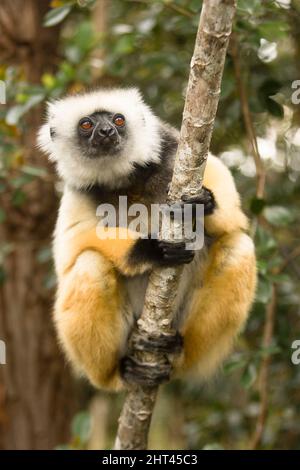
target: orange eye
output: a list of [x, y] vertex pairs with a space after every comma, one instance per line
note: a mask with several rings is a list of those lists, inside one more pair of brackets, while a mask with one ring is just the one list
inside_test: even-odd
[[81, 129], [86, 130], [90, 130], [93, 126], [93, 124], [91, 120], [87, 119], [86, 119], [82, 121], [81, 120], [80, 125]]
[[119, 127], [121, 127], [125, 125], [125, 117], [122, 115], [116, 115], [114, 118], [114, 124]]

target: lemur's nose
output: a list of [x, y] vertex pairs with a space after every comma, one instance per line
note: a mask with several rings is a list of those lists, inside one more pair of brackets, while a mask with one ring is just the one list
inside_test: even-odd
[[116, 132], [115, 128], [114, 127], [106, 126], [99, 129], [98, 132], [101, 137], [112, 137]]

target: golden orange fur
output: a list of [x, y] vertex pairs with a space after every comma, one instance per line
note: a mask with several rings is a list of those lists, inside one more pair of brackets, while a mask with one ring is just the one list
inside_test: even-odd
[[[119, 360], [125, 350], [127, 338], [133, 323], [133, 317], [126, 301], [125, 277], [144, 273], [150, 267], [138, 266], [135, 270], [127, 264], [127, 256], [134, 244], [137, 235], [130, 231], [125, 239], [115, 239], [113, 235], [104, 241], [99, 238], [96, 231], [97, 221], [94, 209], [89, 201], [76, 192], [66, 191], [62, 201], [55, 235], [54, 248], [56, 268], [59, 283], [54, 315], [60, 341], [70, 361], [79, 372], [86, 374], [94, 385], [102, 388], [119, 389], [122, 385], [118, 370]], [[256, 281], [256, 266], [253, 242], [246, 233], [247, 220], [240, 208], [240, 200], [229, 170], [215, 157], [209, 156], [203, 184], [214, 193], [217, 207], [213, 214], [205, 218], [205, 230], [216, 239], [209, 251], [206, 259], [193, 292], [189, 310], [180, 329], [184, 337], [184, 352], [177, 362], [176, 375], [180, 375], [184, 372], [193, 372], [201, 378], [210, 376], [230, 351], [235, 337], [244, 325], [254, 296]]]

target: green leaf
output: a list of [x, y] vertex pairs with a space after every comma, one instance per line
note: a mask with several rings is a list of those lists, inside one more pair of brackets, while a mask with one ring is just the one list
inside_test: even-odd
[[199, 12], [201, 9], [201, 5], [199, 1], [200, 0], [189, 0], [188, 4], [188, 8], [195, 13]]
[[52, 258], [52, 250], [50, 247], [46, 247], [39, 250], [37, 254], [37, 258], [38, 262], [42, 264], [47, 262], [51, 260]]
[[88, 440], [90, 435], [91, 427], [91, 421], [90, 416], [88, 412], [80, 412], [75, 415], [75, 416], [72, 422], [71, 429], [73, 438], [79, 438], [81, 443], [85, 444]]
[[24, 105], [16, 105], [9, 109], [9, 110], [6, 116], [6, 123], [9, 125], [16, 125], [19, 121], [22, 116], [26, 113], [26, 106]]
[[256, 301], [265, 304], [267, 304], [271, 298], [272, 294], [272, 284], [269, 280], [262, 276], [259, 280], [258, 286], [256, 294]]
[[269, 206], [264, 209], [264, 215], [268, 222], [273, 225], [278, 227], [282, 226], [286, 226], [294, 222], [294, 216], [290, 210], [285, 207], [281, 206]]
[[71, 11], [72, 7], [72, 5], [66, 5], [61, 7], [55, 8], [51, 10], [46, 14], [44, 18], [43, 25], [46, 27], [51, 27], [58, 24], [64, 20]]
[[241, 384], [247, 389], [248, 389], [252, 386], [256, 379], [257, 375], [257, 371], [255, 366], [253, 365], [255, 364], [249, 364], [249, 365], [245, 370], [241, 378]]
[[40, 177], [44, 177], [47, 176], [47, 172], [46, 169], [37, 167], [27, 166], [29, 165], [25, 165], [22, 167], [22, 171], [26, 174], [30, 176]]
[[77, 0], [78, 5], [82, 8], [86, 8], [89, 7], [94, 4], [96, 0]]
[[26, 198], [26, 194], [20, 189], [18, 189], [13, 193], [12, 198], [12, 203], [14, 206], [18, 206], [22, 205], [25, 202]]
[[248, 362], [247, 359], [243, 358], [244, 359], [230, 361], [225, 364], [224, 363], [223, 370], [225, 374], [229, 374], [234, 371], [243, 368], [247, 363]]
[[276, 241], [269, 232], [268, 232], [260, 226], [258, 226], [255, 238], [255, 244], [257, 253], [260, 258], [265, 258], [271, 254], [273, 255], [278, 246]]
[[289, 275], [287, 274], [268, 274], [268, 276], [267, 276], [270, 281], [277, 283], [282, 283], [291, 281], [291, 279]]
[[257, 353], [258, 356], [264, 357], [268, 357], [269, 355], [273, 355], [278, 353], [281, 352], [281, 348], [279, 346], [275, 345], [271, 345], [271, 346], [264, 348], [260, 348], [258, 352]]
[[262, 9], [261, 2], [258, 0], [252, 0], [252, 2], [250, 2], [247, 0], [238, 0], [237, 5], [237, 9], [247, 13], [252, 16], [252, 15], [257, 14], [260, 9]]
[[43, 282], [44, 287], [48, 290], [52, 290], [57, 284], [57, 279], [54, 273], [49, 273], [45, 278]]
[[268, 271], [268, 264], [266, 260], [257, 260], [257, 268], [259, 273], [263, 275], [266, 275]]
[[44, 94], [36, 94], [38, 95], [34, 95], [30, 96], [25, 104], [13, 106], [14, 107], [10, 108], [6, 116], [6, 123], [11, 126], [13, 126], [17, 125], [20, 120], [20, 118], [32, 108], [43, 100], [45, 96]]
[[122, 36], [121, 37], [117, 42], [115, 48], [115, 54], [120, 54], [124, 55], [132, 53], [134, 49], [135, 43], [135, 39], [134, 35], [128, 34]]
[[31, 175], [27, 174], [24, 173], [17, 177], [12, 179], [11, 181], [11, 185], [15, 188], [20, 188], [27, 184], [31, 182], [33, 178]]
[[288, 29], [288, 25], [283, 22], [279, 16], [277, 20], [270, 21], [270, 20], [262, 22], [259, 26], [259, 31], [260, 37], [262, 37], [270, 41], [279, 40], [279, 39], [283, 39], [284, 37], [287, 33]]

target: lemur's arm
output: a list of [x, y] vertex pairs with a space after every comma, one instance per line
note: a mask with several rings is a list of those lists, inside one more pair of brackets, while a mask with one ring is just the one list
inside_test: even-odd
[[[164, 242], [148, 239], [142, 239], [139, 234], [126, 228], [109, 228], [97, 227], [98, 221], [92, 207], [86, 201], [78, 199], [83, 196], [71, 195], [78, 198], [77, 214], [73, 214], [67, 204], [64, 210], [64, 221], [68, 221], [63, 235], [66, 252], [64, 258], [64, 269], [68, 270], [74, 263], [79, 255], [87, 249], [97, 251], [110, 261], [122, 273], [129, 276], [141, 274], [156, 265], [165, 265], [191, 261], [192, 253], [185, 253], [181, 244], [174, 250]], [[240, 201], [230, 172], [217, 157], [209, 156], [205, 173], [204, 184], [213, 194], [215, 206], [211, 214], [206, 216], [205, 227], [207, 233], [216, 237], [237, 230], [247, 228], [247, 220], [240, 208]], [[74, 200], [72, 206], [74, 207]]]

